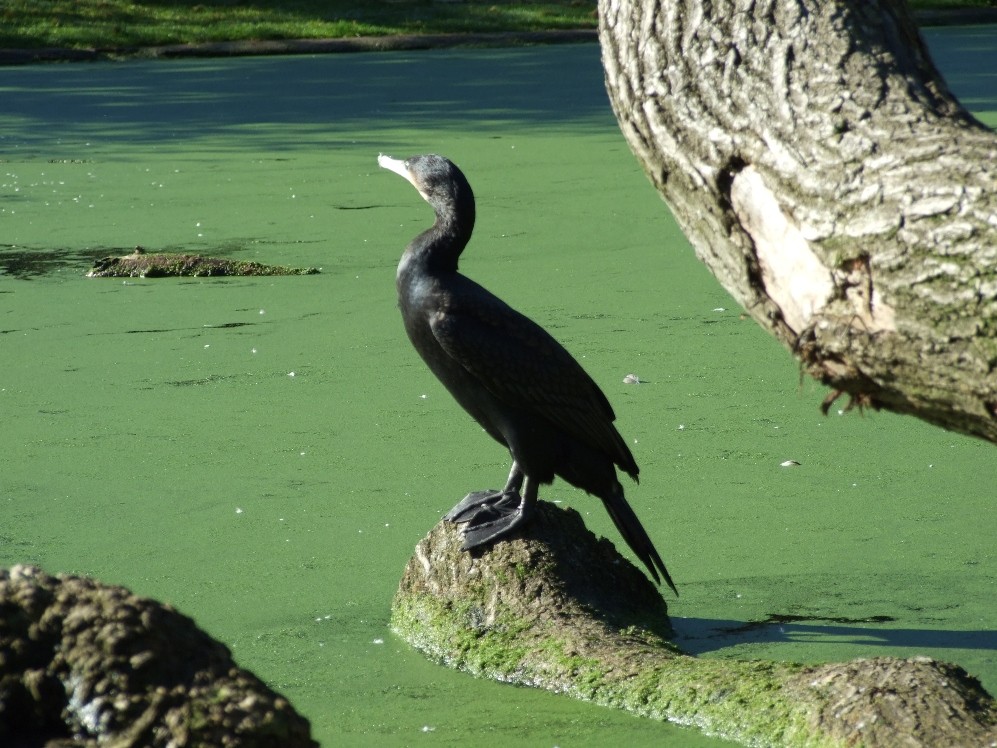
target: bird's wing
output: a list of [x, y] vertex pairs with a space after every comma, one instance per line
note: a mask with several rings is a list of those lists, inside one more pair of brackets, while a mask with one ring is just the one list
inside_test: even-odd
[[472, 293], [450, 293], [430, 321], [432, 332], [444, 350], [482, 383], [493, 395], [513, 406], [538, 413], [560, 428], [593, 447], [602, 450], [626, 471], [636, 477], [637, 468], [630, 451], [613, 425], [615, 414], [604, 394], [568, 351], [540, 326], [476, 284], [464, 278]]

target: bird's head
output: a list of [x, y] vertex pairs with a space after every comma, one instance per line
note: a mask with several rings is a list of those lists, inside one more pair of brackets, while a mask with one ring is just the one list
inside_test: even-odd
[[460, 169], [447, 158], [434, 154], [414, 156], [403, 161], [381, 154], [378, 158], [379, 165], [400, 175], [413, 185], [441, 218], [453, 214], [469, 215], [473, 222], [474, 201], [473, 194], [469, 184]]

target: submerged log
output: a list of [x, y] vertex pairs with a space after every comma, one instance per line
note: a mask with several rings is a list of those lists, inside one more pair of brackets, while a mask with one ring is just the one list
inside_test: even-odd
[[297, 268], [230, 259], [209, 258], [187, 253], [146, 253], [139, 247], [133, 254], [119, 257], [107, 257], [97, 260], [91, 270], [87, 273], [87, 277], [188, 277], [231, 276], [276, 276], [316, 274], [320, 271], [315, 268]]
[[77, 576], [51, 576], [31, 566], [17, 566], [0, 572], [0, 746], [61, 746], [135, 748], [214, 746], [229, 748], [317, 748], [307, 720], [295, 712], [289, 702], [247, 671], [236, 666], [227, 648], [200, 630], [191, 619], [160, 603], [134, 595], [126, 589]]
[[392, 624], [396, 633], [432, 659], [478, 676], [549, 690], [655, 719], [697, 726], [707, 733], [754, 745], [867, 746], [990, 745], [997, 737], [997, 705], [979, 683], [959, 667], [927, 658], [878, 658], [815, 666], [792, 663], [695, 658], [684, 654], [670, 642], [671, 628], [665, 603], [654, 586], [607, 541], [588, 532], [577, 512], [541, 501], [534, 520], [516, 537], [474, 554], [463, 551], [457, 527], [442, 521], [416, 546], [393, 603]]

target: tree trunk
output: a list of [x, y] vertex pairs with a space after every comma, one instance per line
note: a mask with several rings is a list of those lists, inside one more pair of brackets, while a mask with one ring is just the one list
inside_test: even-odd
[[860, 404], [910, 414], [950, 429], [997, 441], [997, 136], [962, 108], [937, 72], [902, 0], [600, 0], [600, 39], [610, 99], [626, 139], [700, 257], [749, 314], [794, 352], [810, 374]]
[[169, 748], [179, 746], [223, 746], [227, 748], [320, 748], [311, 737], [309, 721], [297, 713], [288, 701], [248, 671], [236, 666], [227, 647], [200, 630], [192, 620], [169, 606], [94, 579], [69, 575], [52, 576], [35, 567], [20, 565], [0, 570], [0, 745], [9, 748], [32, 746], [48, 748]]

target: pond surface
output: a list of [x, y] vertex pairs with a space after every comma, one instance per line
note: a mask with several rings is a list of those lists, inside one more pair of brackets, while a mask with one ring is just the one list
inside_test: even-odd
[[[624, 144], [603, 91], [597, 46], [0, 68], [0, 409], [0, 564], [35, 562], [49, 571], [89, 574], [173, 604], [234, 650], [237, 660], [291, 698], [324, 744], [467, 746], [497, 740], [509, 746], [724, 745], [723, 741], [542, 692], [476, 680], [426, 661], [388, 631], [389, 603], [413, 546], [465, 492], [502, 482], [508, 457], [455, 405], [408, 346], [395, 304], [394, 267], [405, 243], [431, 222], [431, 211], [405, 182], [376, 167], [377, 153], [443, 152], [464, 168], [477, 194], [480, 220], [462, 268], [561, 338], [605, 389], [643, 472], [627, 493], [667, 563], [683, 595], [669, 604], [684, 648], [702, 656], [824, 661], [864, 656], [925, 654], [959, 663], [996, 692], [994, 447], [887, 413], [819, 414], [824, 389], [800, 379], [798, 365], [742, 312], [699, 263]], [[322, 275], [288, 278], [95, 280], [82, 277], [93, 258], [140, 246], [323, 269]], [[991, 125], [997, 124], [997, 28], [934, 30], [928, 36], [955, 91]], [[579, 508], [591, 528], [622, 545], [597, 501], [557, 483], [542, 494]]]

